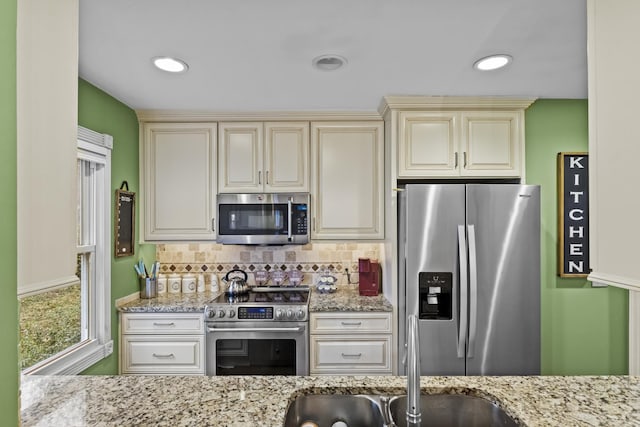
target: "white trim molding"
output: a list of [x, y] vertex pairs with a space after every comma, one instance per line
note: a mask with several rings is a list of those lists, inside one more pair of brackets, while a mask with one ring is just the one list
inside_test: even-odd
[[111, 135], [99, 133], [81, 126], [78, 126], [78, 134], [77, 139], [104, 147], [111, 150], [113, 147], [113, 138]]
[[601, 273], [596, 270], [588, 275], [587, 280], [594, 282], [594, 286], [602, 286], [602, 285], [619, 287], [633, 291], [640, 291], [640, 282], [634, 279], [627, 277], [618, 276], [605, 273]]
[[640, 291], [629, 291], [629, 370], [628, 374], [636, 376], [640, 374]]
[[342, 121], [360, 121], [381, 120], [381, 116], [375, 111], [285, 111], [263, 112], [231, 112], [197, 111], [165, 110], [136, 110], [136, 114], [140, 123], [163, 122], [172, 122], [176, 123], [185, 122], [193, 123], [206, 122], [229, 121]]

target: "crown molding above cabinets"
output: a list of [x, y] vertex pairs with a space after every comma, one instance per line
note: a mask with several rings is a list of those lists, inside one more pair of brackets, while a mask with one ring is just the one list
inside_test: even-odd
[[164, 110], [136, 110], [136, 114], [140, 122], [171, 122], [176, 123], [183, 122], [198, 123], [196, 122], [241, 121], [356, 121], [362, 121], [381, 120], [380, 114], [375, 111], [288, 111], [258, 112], [218, 112], [196, 111]]

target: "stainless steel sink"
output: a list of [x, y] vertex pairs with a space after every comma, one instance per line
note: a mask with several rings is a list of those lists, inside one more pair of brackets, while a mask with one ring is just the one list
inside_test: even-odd
[[[455, 427], [459, 426], [472, 427], [480, 427], [501, 426], [508, 427], [520, 425], [502, 409], [486, 399], [467, 395], [453, 394], [420, 395], [421, 425], [432, 427]], [[389, 406], [390, 418], [399, 427], [407, 426], [406, 415], [406, 396], [399, 396], [391, 399]]]
[[384, 419], [378, 403], [373, 399], [366, 396], [356, 395], [304, 395], [299, 397], [289, 405], [285, 418], [284, 427], [298, 427], [307, 426], [330, 427], [335, 425], [353, 427], [385, 427]]

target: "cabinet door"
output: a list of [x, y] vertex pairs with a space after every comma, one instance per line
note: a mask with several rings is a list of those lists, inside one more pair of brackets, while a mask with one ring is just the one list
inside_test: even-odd
[[383, 122], [317, 122], [311, 124], [312, 166], [312, 239], [379, 239], [384, 237], [383, 218]]
[[400, 112], [399, 117], [398, 171], [399, 177], [451, 176], [459, 176], [458, 132], [458, 113], [438, 112]]
[[264, 124], [265, 134], [264, 169], [264, 184], [265, 192], [309, 192], [309, 122], [269, 122]]
[[142, 171], [144, 194], [144, 235], [146, 241], [177, 240], [210, 240], [215, 238], [212, 224], [215, 208], [216, 180], [214, 170], [216, 159], [216, 124], [161, 123], [144, 125], [143, 142]]
[[262, 167], [263, 161], [263, 126], [261, 122], [236, 122], [232, 123], [219, 123], [219, 168], [218, 175], [219, 193], [258, 193], [263, 192], [264, 171]]
[[522, 113], [510, 111], [504, 112], [482, 111], [480, 112], [465, 112], [461, 114], [462, 139], [463, 143], [462, 152], [462, 163], [461, 176], [467, 176], [520, 177], [521, 169], [524, 136], [521, 124], [523, 120]]

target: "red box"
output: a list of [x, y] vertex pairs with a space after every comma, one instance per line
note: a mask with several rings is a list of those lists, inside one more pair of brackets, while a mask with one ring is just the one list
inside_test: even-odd
[[359, 258], [358, 262], [359, 264], [359, 294], [363, 296], [378, 296], [381, 290], [381, 267], [377, 260], [371, 260], [367, 258]]

